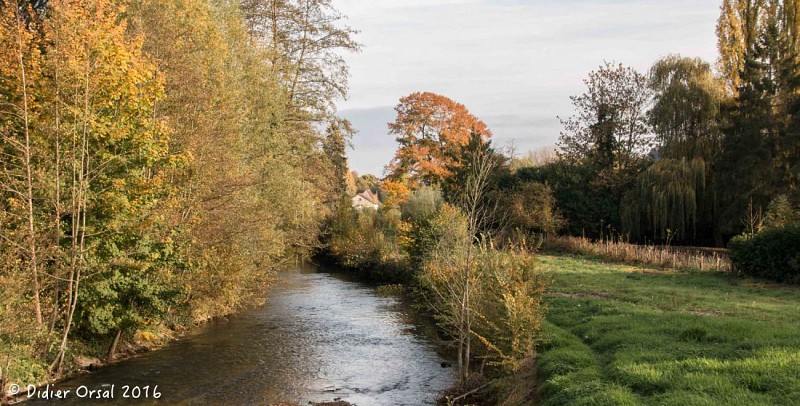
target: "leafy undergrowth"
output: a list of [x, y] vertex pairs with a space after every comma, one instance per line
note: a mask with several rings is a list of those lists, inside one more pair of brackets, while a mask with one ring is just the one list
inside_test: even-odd
[[646, 404], [669, 405], [752, 405], [793, 404], [800, 399], [800, 289], [716, 273], [690, 272], [675, 272], [605, 263], [585, 258], [541, 255], [541, 266], [553, 273], [553, 283], [546, 301], [549, 307], [544, 333], [546, 337], [538, 362], [539, 396], [543, 405], [629, 405]]

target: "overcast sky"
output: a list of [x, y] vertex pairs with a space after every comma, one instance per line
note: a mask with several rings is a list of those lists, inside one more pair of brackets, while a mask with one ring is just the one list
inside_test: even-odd
[[348, 24], [361, 31], [356, 40], [364, 45], [363, 52], [346, 56], [351, 71], [349, 100], [339, 103], [339, 114], [349, 119], [359, 131], [349, 155], [351, 168], [362, 174], [371, 173], [381, 176], [396, 147], [393, 137], [388, 135], [386, 124], [394, 119], [394, 108], [399, 98], [416, 91], [429, 91], [441, 94], [465, 105], [475, 115], [487, 123], [498, 145], [514, 144], [518, 152], [556, 143], [560, 127], [557, 116], [567, 117], [573, 112], [568, 96], [583, 93], [582, 80], [605, 60], [619, 62], [645, 72], [654, 61], [671, 53], [700, 57], [712, 63], [716, 58], [715, 26], [719, 11], [720, 0], [333, 0], [334, 6], [349, 18]]

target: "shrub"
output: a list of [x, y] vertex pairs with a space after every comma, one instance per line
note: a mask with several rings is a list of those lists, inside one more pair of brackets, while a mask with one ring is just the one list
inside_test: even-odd
[[404, 255], [398, 244], [398, 237], [404, 224], [400, 220], [400, 214], [398, 210], [393, 208], [382, 208], [378, 210], [369, 210], [357, 211], [348, 206], [339, 208], [329, 220], [329, 235], [328, 248], [329, 252], [342, 266], [363, 272], [363, 276], [379, 280], [399, 282], [409, 278], [408, 272], [404, 263]]
[[423, 187], [423, 188], [413, 191], [402, 206], [402, 220], [417, 224], [431, 218], [439, 210], [443, 203], [443, 198], [440, 190], [430, 187]]
[[476, 280], [473, 305], [475, 311], [474, 334], [489, 351], [491, 362], [515, 371], [527, 360], [535, 355], [544, 313], [542, 299], [547, 281], [535, 267], [535, 255], [526, 250], [512, 248], [495, 249], [489, 244], [483, 243], [476, 254]]
[[[445, 204], [437, 214], [426, 224], [423, 240], [428, 248], [418, 254], [423, 263], [417, 274], [419, 284], [436, 314], [440, 326], [455, 339], [459, 339], [461, 333], [468, 331], [475, 340], [474, 354], [509, 371], [515, 371], [527, 360], [534, 356], [544, 313], [542, 302], [546, 281], [535, 267], [535, 256], [529, 251], [511, 248], [497, 249], [489, 242], [473, 245], [465, 215], [455, 207]], [[465, 311], [463, 305], [465, 289], [470, 300], [468, 308], [469, 319], [465, 328]]]
[[768, 204], [766, 214], [765, 212], [763, 227], [766, 229], [773, 229], [786, 227], [790, 225], [796, 225], [800, 224], [800, 210], [795, 209], [786, 195], [778, 195]]
[[549, 186], [535, 181], [527, 181], [519, 184], [512, 190], [503, 192], [499, 199], [511, 226], [517, 228], [525, 233], [539, 233], [552, 234], [560, 230], [565, 223], [557, 211], [554, 196]]
[[736, 237], [729, 242], [730, 256], [735, 268], [740, 274], [761, 277], [781, 282], [800, 283], [800, 225], [791, 225], [786, 227], [768, 230], [756, 235], [744, 235]]

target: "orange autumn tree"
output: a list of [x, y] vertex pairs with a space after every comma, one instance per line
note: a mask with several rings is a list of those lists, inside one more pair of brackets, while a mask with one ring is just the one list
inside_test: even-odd
[[388, 125], [390, 134], [395, 135], [399, 146], [394, 159], [387, 168], [387, 180], [408, 179], [412, 186], [424, 183], [437, 184], [451, 176], [453, 169], [459, 167], [458, 159], [460, 150], [469, 143], [472, 133], [480, 134], [485, 143], [492, 134], [485, 123], [470, 113], [465, 106], [444, 96], [428, 92], [417, 92], [402, 98], [395, 108], [397, 115], [396, 120]]
[[410, 189], [401, 181], [387, 179], [382, 182], [381, 186], [385, 194], [384, 205], [397, 207], [399, 205], [404, 203], [410, 195]]

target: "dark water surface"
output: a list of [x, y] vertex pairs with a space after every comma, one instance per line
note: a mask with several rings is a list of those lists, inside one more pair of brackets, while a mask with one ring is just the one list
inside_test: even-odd
[[[145, 404], [261, 405], [280, 402], [291, 402], [304, 405], [311, 401], [329, 401], [338, 398], [361, 406], [378, 405], [416, 405], [433, 404], [436, 394], [453, 382], [452, 369], [440, 366], [443, 360], [422, 331], [426, 326], [415, 321], [415, 313], [400, 298], [379, 296], [374, 288], [332, 274], [303, 269], [281, 275], [283, 282], [271, 288], [266, 306], [199, 327], [182, 339], [163, 348], [116, 364], [58, 385], [58, 389], [72, 389], [67, 400], [47, 402], [57, 404], [91, 404], [104, 402], [87, 400], [84, 389], [80, 399], [75, 392], [81, 385], [107, 395], [113, 390], [114, 403]], [[128, 386], [128, 396], [134, 396], [132, 388], [138, 386], [144, 398], [144, 387], [158, 385], [159, 399], [123, 399], [124, 385]]]

